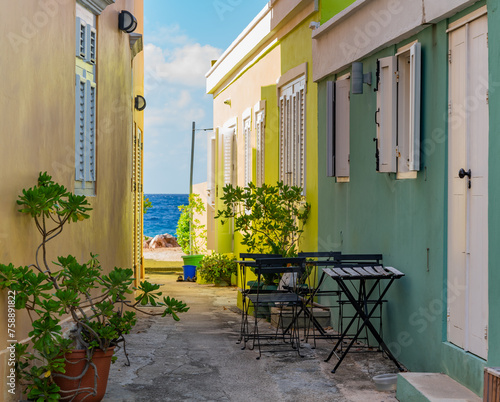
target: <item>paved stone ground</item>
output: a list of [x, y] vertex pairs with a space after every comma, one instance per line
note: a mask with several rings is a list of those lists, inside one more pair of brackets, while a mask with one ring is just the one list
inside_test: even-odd
[[257, 361], [257, 350], [242, 350], [236, 343], [238, 336], [240, 318], [236, 308], [236, 288], [219, 288], [187, 282], [175, 282], [177, 275], [150, 275], [149, 280], [154, 283], [159, 283], [166, 294], [185, 301], [190, 307], [189, 312], [182, 314], [180, 323], [168, 318], [164, 319], [141, 316], [133, 334], [129, 334], [127, 350], [131, 361], [131, 367], [125, 366], [126, 359], [120, 350], [118, 361], [112, 366], [105, 402], [154, 401], [296, 401], [383, 402], [396, 401], [394, 392], [377, 392], [371, 379], [374, 375], [396, 371], [392, 364], [379, 353], [349, 354], [335, 375], [330, 373], [334, 362], [324, 363], [324, 359], [332, 348], [332, 344], [322, 341], [315, 350], [306, 344], [302, 349], [303, 359], [296, 352], [266, 353]]

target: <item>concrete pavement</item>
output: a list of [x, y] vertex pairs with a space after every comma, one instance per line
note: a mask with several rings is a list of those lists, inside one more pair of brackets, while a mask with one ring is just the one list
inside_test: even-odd
[[396, 372], [395, 367], [379, 353], [352, 354], [347, 356], [336, 374], [330, 374], [334, 361], [325, 364], [324, 360], [333, 346], [323, 340], [315, 350], [306, 344], [302, 349], [303, 358], [298, 357], [296, 352], [266, 353], [257, 361], [257, 350], [242, 350], [236, 343], [239, 331], [240, 316], [236, 307], [237, 290], [233, 288], [220, 288], [188, 282], [176, 282], [177, 275], [149, 275], [149, 282], [162, 284], [163, 293], [182, 300], [190, 306], [189, 312], [182, 314], [180, 322], [175, 322], [170, 318], [140, 316], [134, 332], [128, 336], [127, 350], [132, 365], [127, 368], [123, 350], [118, 353], [118, 360], [112, 367], [105, 402], [156, 401], [322, 401], [383, 402], [396, 401], [394, 392], [377, 392], [371, 378], [376, 374]]

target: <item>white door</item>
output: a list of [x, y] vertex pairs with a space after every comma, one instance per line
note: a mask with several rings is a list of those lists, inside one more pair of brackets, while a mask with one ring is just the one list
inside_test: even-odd
[[483, 15], [452, 30], [449, 37], [450, 50], [449, 79], [449, 162], [448, 185], [449, 200], [448, 227], [448, 340], [461, 348], [487, 360], [488, 290], [488, 136], [489, 132], [488, 89], [488, 55], [487, 16]]

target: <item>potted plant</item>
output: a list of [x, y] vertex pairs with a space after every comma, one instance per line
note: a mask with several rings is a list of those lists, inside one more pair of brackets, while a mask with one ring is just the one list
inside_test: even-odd
[[[310, 212], [310, 204], [304, 201], [302, 188], [285, 185], [283, 182], [278, 182], [275, 186], [264, 184], [260, 187], [250, 183], [244, 188], [227, 185], [222, 189], [224, 193], [221, 199], [224, 204], [225, 208], [217, 212], [216, 219], [220, 218], [224, 224], [230, 219], [234, 219], [234, 230], [242, 234], [243, 238], [241, 243], [246, 246], [251, 253], [263, 253], [276, 254], [286, 257], [293, 257], [297, 255], [299, 242]], [[280, 281], [276, 275], [263, 275], [267, 286], [274, 286]]]
[[[90, 260], [82, 265], [72, 255], [58, 257], [57, 262], [50, 264], [47, 259], [47, 244], [59, 235], [67, 224], [88, 219], [91, 208], [84, 196], [73, 195], [63, 186], [53, 182], [51, 177], [45, 173], [39, 175], [37, 186], [24, 190], [17, 202], [20, 207], [19, 211], [32, 217], [43, 240], [36, 250], [34, 263], [28, 266], [16, 267], [12, 264], [0, 264], [0, 289], [9, 289], [9, 294], [15, 294], [15, 309], [27, 310], [32, 324], [29, 343], [15, 344], [17, 377], [30, 400], [43, 401], [70, 400], [75, 401], [100, 401], [104, 396], [109, 368], [115, 347], [125, 347], [124, 335], [128, 334], [136, 322], [136, 311], [149, 304], [148, 311], [141, 312], [151, 315], [170, 315], [176, 320], [180, 320], [177, 314], [189, 310], [184, 303], [168, 297], [160, 298], [159, 286], [145, 281], [133, 288], [133, 271], [129, 269], [115, 268], [108, 273], [104, 273], [96, 255], [91, 254]], [[71, 324], [64, 332], [62, 319], [66, 316], [70, 316]], [[161, 308], [156, 312], [150, 312], [151, 306]], [[132, 297], [135, 289], [137, 296]]]
[[[200, 196], [192, 193], [189, 197], [189, 204], [178, 206], [181, 213], [176, 232], [178, 242], [185, 255], [182, 256], [184, 263], [185, 275], [185, 279], [189, 276], [194, 277], [196, 268], [203, 257], [203, 253], [207, 252], [207, 247], [206, 228], [195, 215], [202, 214], [206, 211]], [[190, 274], [186, 273], [188, 269]]]
[[215, 253], [213, 254], [204, 256], [199, 265], [198, 270], [199, 275], [202, 280], [208, 283], [213, 283], [217, 286], [228, 286], [231, 282], [231, 277], [237, 273], [237, 265], [235, 257], [230, 257], [224, 254]]

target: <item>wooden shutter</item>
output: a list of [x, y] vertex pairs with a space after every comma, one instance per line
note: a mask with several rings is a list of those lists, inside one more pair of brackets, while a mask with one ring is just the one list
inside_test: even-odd
[[265, 111], [263, 110], [256, 114], [255, 124], [256, 130], [256, 135], [257, 139], [256, 144], [256, 184], [259, 188], [264, 183], [265, 179], [265, 115]]
[[216, 164], [216, 140], [215, 136], [213, 136], [208, 138], [208, 171], [207, 186], [207, 190], [208, 198], [210, 205], [215, 205], [215, 189], [216, 187], [215, 180], [216, 170], [215, 172]]
[[85, 181], [95, 181], [95, 155], [96, 137], [95, 133], [96, 121], [96, 85], [94, 82], [87, 80], [87, 101], [85, 102], [86, 110], [86, 124], [85, 147]]
[[95, 64], [96, 62], [97, 37], [97, 34], [96, 29], [90, 26], [87, 26], [87, 44], [88, 42], [86, 60], [88, 63]]
[[335, 171], [336, 177], [349, 177], [350, 173], [350, 79], [336, 81], [335, 90]]
[[332, 81], [327, 81], [327, 90], [326, 111], [327, 129], [326, 127], [327, 143], [327, 177], [335, 177], [335, 83]]
[[376, 118], [377, 122], [377, 132], [379, 159], [378, 172], [396, 172], [397, 166], [396, 154], [397, 128], [397, 80], [396, 57], [388, 57], [379, 60], [380, 76], [380, 80], [378, 85]]
[[244, 181], [244, 185], [247, 186], [252, 180], [252, 156], [251, 133], [251, 118], [246, 118], [243, 123], [244, 135], [244, 144], [245, 164]]
[[297, 94], [297, 104], [298, 108], [297, 113], [298, 126], [297, 137], [297, 163], [298, 161], [297, 172], [298, 176], [295, 185], [303, 188], [303, 192], [305, 196], [306, 184], [306, 116], [305, 93], [305, 82], [301, 82]]
[[409, 149], [409, 171], [420, 171], [420, 123], [421, 101], [421, 45], [418, 41], [410, 49], [410, 62], [409, 105], [410, 109], [409, 128], [409, 137], [408, 141]]
[[86, 80], [80, 75], [76, 75], [76, 82], [75, 117], [76, 115], [75, 124], [75, 181], [83, 181], [85, 173], [85, 134], [86, 126], [85, 128], [86, 116]]
[[223, 155], [224, 161], [224, 185], [234, 184], [234, 172], [233, 174], [234, 166], [234, 129], [232, 128], [224, 131], [223, 135], [224, 157]]
[[76, 56], [82, 59], [86, 59], [87, 37], [87, 24], [80, 18], [76, 16]]
[[279, 102], [280, 127], [279, 128], [279, 145], [280, 149], [279, 154], [279, 180], [285, 182], [285, 143], [286, 121], [286, 115], [287, 117], [286, 108], [286, 96], [281, 96]]

